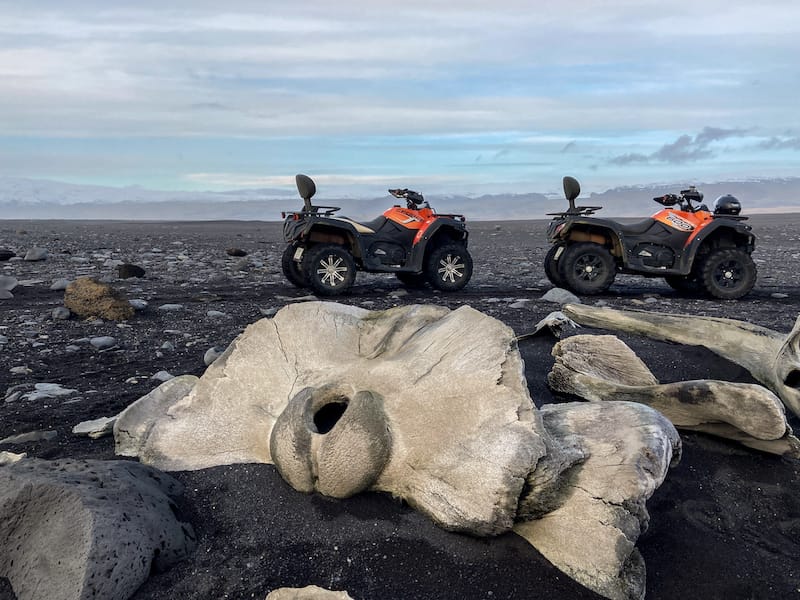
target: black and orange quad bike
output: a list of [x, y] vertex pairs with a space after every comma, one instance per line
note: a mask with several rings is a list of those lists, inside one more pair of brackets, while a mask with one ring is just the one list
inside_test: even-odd
[[298, 191], [304, 202], [303, 210], [283, 213], [283, 235], [287, 244], [282, 257], [282, 270], [288, 280], [297, 287], [309, 287], [319, 295], [332, 296], [347, 292], [353, 285], [357, 271], [395, 273], [398, 279], [409, 287], [422, 287], [427, 283], [436, 290], [455, 291], [462, 289], [472, 277], [473, 261], [467, 249], [468, 235], [464, 215], [438, 214], [430, 207], [421, 194], [405, 189], [388, 190], [392, 195], [406, 201], [406, 206], [394, 205], [373, 221], [361, 222], [335, 214], [340, 207], [312, 205], [311, 200], [316, 192], [316, 185], [310, 177], [298, 173], [296, 180]]
[[701, 292], [720, 299], [734, 299], [746, 295], [754, 286], [757, 274], [751, 255], [755, 245], [755, 237], [741, 212], [741, 203], [733, 196], [727, 194], [716, 199], [712, 212], [702, 203], [703, 195], [693, 187], [676, 194], [669, 194], [653, 199], [664, 207], [649, 218], [631, 225], [591, 216], [603, 207], [574, 205], [581, 189], [578, 181], [571, 177], [563, 177], [564, 192], [570, 208], [564, 213], [548, 213], [554, 217], [548, 228], [548, 240], [552, 245], [545, 258], [544, 266], [547, 277], [555, 285], [582, 295], [591, 295], [604, 292], [610, 287], [617, 273], [629, 273], [662, 278], [675, 290]]

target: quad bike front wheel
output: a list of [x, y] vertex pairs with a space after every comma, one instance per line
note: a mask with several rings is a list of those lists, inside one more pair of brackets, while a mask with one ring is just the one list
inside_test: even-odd
[[744, 250], [737, 248], [717, 248], [709, 253], [703, 260], [700, 271], [701, 282], [706, 292], [713, 297], [721, 299], [734, 299], [744, 296], [752, 290], [756, 279], [756, 267], [750, 255]]
[[565, 284], [563, 279], [559, 273], [558, 266], [557, 255], [563, 254], [564, 246], [560, 244], [551, 246], [544, 259], [544, 269], [547, 279], [556, 287], [563, 288]]
[[300, 263], [293, 258], [298, 248], [297, 244], [288, 244], [282, 255], [281, 265], [283, 273], [289, 282], [300, 288], [305, 288], [309, 286], [308, 279], [305, 274]]
[[312, 247], [307, 250], [303, 264], [303, 270], [308, 278], [309, 285], [318, 294], [322, 296], [333, 296], [342, 294], [349, 290], [355, 281], [356, 271], [355, 261], [349, 251], [341, 246], [329, 244]]
[[605, 247], [595, 243], [587, 242], [580, 242], [568, 246], [558, 260], [558, 273], [568, 288], [577, 294], [590, 295], [598, 294], [607, 290], [615, 279], [616, 269], [614, 258]]
[[426, 261], [424, 273], [428, 282], [434, 289], [451, 292], [460, 290], [467, 284], [471, 277], [473, 270], [473, 263], [472, 258], [467, 249], [463, 244], [452, 243], [443, 245], [431, 251]]

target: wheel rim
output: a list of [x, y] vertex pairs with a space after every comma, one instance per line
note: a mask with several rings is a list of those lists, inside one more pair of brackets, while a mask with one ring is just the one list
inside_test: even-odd
[[320, 277], [321, 282], [335, 288], [341, 282], [345, 281], [344, 273], [345, 275], [349, 268], [343, 264], [343, 259], [330, 253], [326, 258], [322, 258], [319, 262], [319, 267], [316, 272]]
[[715, 282], [720, 288], [729, 289], [737, 287], [743, 279], [743, 268], [741, 263], [736, 260], [728, 260], [720, 263], [714, 271], [713, 277]]
[[455, 284], [456, 278], [463, 278], [466, 267], [459, 255], [447, 254], [444, 258], [440, 259], [438, 272], [443, 282], [444, 281], [449, 281]]
[[601, 277], [604, 270], [604, 264], [600, 257], [594, 254], [585, 254], [577, 258], [574, 264], [574, 272], [577, 277], [583, 281], [592, 282]]

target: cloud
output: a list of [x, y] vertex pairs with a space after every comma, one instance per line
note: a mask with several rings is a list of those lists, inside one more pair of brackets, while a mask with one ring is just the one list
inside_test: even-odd
[[714, 153], [709, 147], [712, 143], [733, 137], [743, 137], [748, 131], [744, 129], [725, 129], [713, 127], [705, 127], [693, 137], [685, 134], [680, 136], [673, 142], [665, 144], [660, 148], [651, 154], [631, 153], [616, 156], [609, 160], [610, 164], [621, 165], [627, 165], [635, 163], [657, 163], [684, 164], [690, 162], [694, 162], [713, 157]]
[[772, 137], [762, 142], [758, 146], [759, 148], [769, 150], [781, 150], [785, 149], [794, 150], [800, 150], [800, 137]]

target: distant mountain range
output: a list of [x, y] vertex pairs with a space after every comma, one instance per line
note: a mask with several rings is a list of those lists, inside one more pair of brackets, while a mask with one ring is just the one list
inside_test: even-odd
[[[134, 186], [120, 188], [116, 187], [73, 184], [46, 180], [0, 177], [0, 219], [161, 220], [281, 220], [281, 211], [299, 210], [303, 205], [296, 192], [283, 189], [244, 189], [218, 192], [157, 191]], [[493, 194], [478, 196], [452, 195], [431, 195], [425, 197], [438, 213], [459, 213], [471, 220], [545, 219], [547, 213], [563, 211], [567, 204], [562, 196], [532, 192], [521, 194]], [[738, 197], [743, 206], [743, 213], [774, 212], [800, 212], [800, 177], [696, 184], [710, 206], [716, 197], [729, 193]], [[651, 198], [680, 191], [687, 184], [665, 184], [615, 188], [579, 198], [577, 204], [603, 206], [603, 217], [644, 217], [659, 209]], [[373, 219], [398, 200], [388, 195], [383, 197], [365, 198], [319, 199], [318, 204], [341, 206], [340, 214], [357, 219]]]

